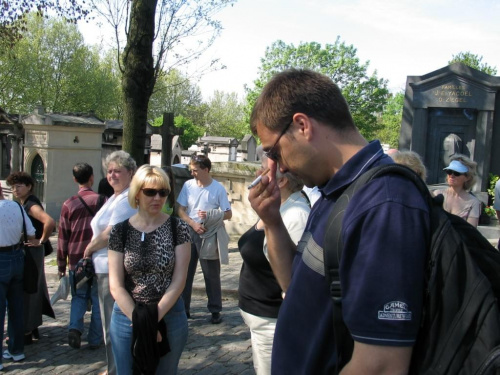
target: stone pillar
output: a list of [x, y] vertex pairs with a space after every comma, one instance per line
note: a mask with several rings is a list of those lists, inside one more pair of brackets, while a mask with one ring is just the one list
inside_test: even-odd
[[8, 138], [10, 140], [11, 146], [11, 173], [20, 171], [20, 157], [21, 153], [20, 146], [20, 141], [22, 138], [15, 134], [10, 134], [9, 133]]

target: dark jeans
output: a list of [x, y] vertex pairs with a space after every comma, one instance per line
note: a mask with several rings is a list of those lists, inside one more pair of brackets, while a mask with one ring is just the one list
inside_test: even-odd
[[103, 332], [100, 311], [100, 307], [99, 303], [97, 281], [96, 277], [93, 277], [91, 283], [88, 282], [80, 288], [75, 289], [74, 280], [74, 271], [69, 270], [69, 277], [72, 297], [71, 304], [69, 330], [74, 329], [82, 333], [84, 329], [84, 316], [87, 310], [88, 301], [90, 298], [92, 305], [91, 318], [87, 340], [90, 345], [97, 346], [101, 344], [103, 340]]
[[20, 249], [12, 251], [0, 253], [0, 337], [3, 338], [6, 307], [8, 310], [8, 334], [9, 338], [8, 349], [11, 354], [16, 355], [24, 353], [24, 298], [23, 283], [24, 261], [24, 252]]
[[[216, 313], [222, 311], [222, 298], [220, 272], [220, 260], [210, 260], [200, 259], [200, 263], [202, 268], [208, 300], [207, 308], [212, 313]], [[185, 286], [182, 295], [184, 302], [186, 313], [190, 313], [190, 306], [193, 283], [199, 257], [199, 252], [201, 245], [201, 239], [197, 233], [190, 228], [190, 233], [192, 241], [191, 248], [191, 257]]]

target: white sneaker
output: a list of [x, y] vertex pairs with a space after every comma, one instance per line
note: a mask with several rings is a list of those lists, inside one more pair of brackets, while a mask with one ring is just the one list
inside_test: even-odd
[[13, 355], [7, 350], [5, 350], [3, 354], [3, 358], [6, 359], [11, 359], [15, 362], [21, 361], [25, 359], [25, 355], [22, 353], [17, 355]]

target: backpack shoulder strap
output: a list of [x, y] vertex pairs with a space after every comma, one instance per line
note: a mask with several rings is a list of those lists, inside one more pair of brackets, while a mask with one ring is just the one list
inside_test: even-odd
[[324, 260], [325, 274], [332, 296], [340, 298], [341, 294], [338, 270], [343, 247], [343, 243], [341, 235], [342, 227], [342, 223], [346, 208], [353, 198], [354, 194], [366, 184], [375, 178], [388, 174], [396, 174], [401, 175], [411, 180], [416, 186], [429, 204], [432, 199], [426, 185], [416, 173], [408, 167], [397, 164], [387, 164], [370, 169], [349, 185], [335, 203], [334, 207], [330, 213], [325, 231], [324, 244]]
[[77, 195], [79, 199], [85, 207], [92, 217], [96, 216], [95, 215], [95, 212], [89, 207], [85, 201], [80, 195], [81, 194], [77, 194]]
[[387, 174], [396, 174], [401, 175], [413, 181], [428, 203], [432, 199], [426, 185], [414, 171], [407, 167], [397, 164], [388, 164], [375, 167], [367, 171], [349, 185], [337, 200], [329, 216], [325, 230], [324, 243], [323, 248], [325, 277], [333, 302], [333, 322], [338, 362], [337, 365], [339, 370], [350, 360], [353, 348], [353, 342], [351, 336], [344, 323], [342, 313], [342, 294], [340, 282], [339, 267], [343, 249], [342, 230], [342, 225], [343, 219], [346, 209], [356, 192], [369, 182], [375, 178]]

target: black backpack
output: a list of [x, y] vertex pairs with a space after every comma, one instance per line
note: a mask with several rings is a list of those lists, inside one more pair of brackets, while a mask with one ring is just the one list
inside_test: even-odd
[[350, 359], [352, 354], [353, 340], [342, 319], [342, 307], [341, 288], [338, 269], [343, 246], [341, 234], [343, 216], [347, 206], [357, 191], [374, 178], [387, 174], [400, 174], [413, 181], [429, 204], [431, 235], [427, 258], [426, 283], [423, 315], [416, 343], [414, 347], [409, 374], [445, 374], [500, 374], [500, 254], [478, 230], [464, 220], [443, 210], [442, 199], [432, 197], [427, 187], [417, 174], [405, 166], [393, 164], [373, 168], [366, 172], [350, 185], [338, 199], [330, 215], [325, 233], [324, 246], [324, 256], [325, 274], [333, 301], [333, 319], [338, 360], [338, 372]]

